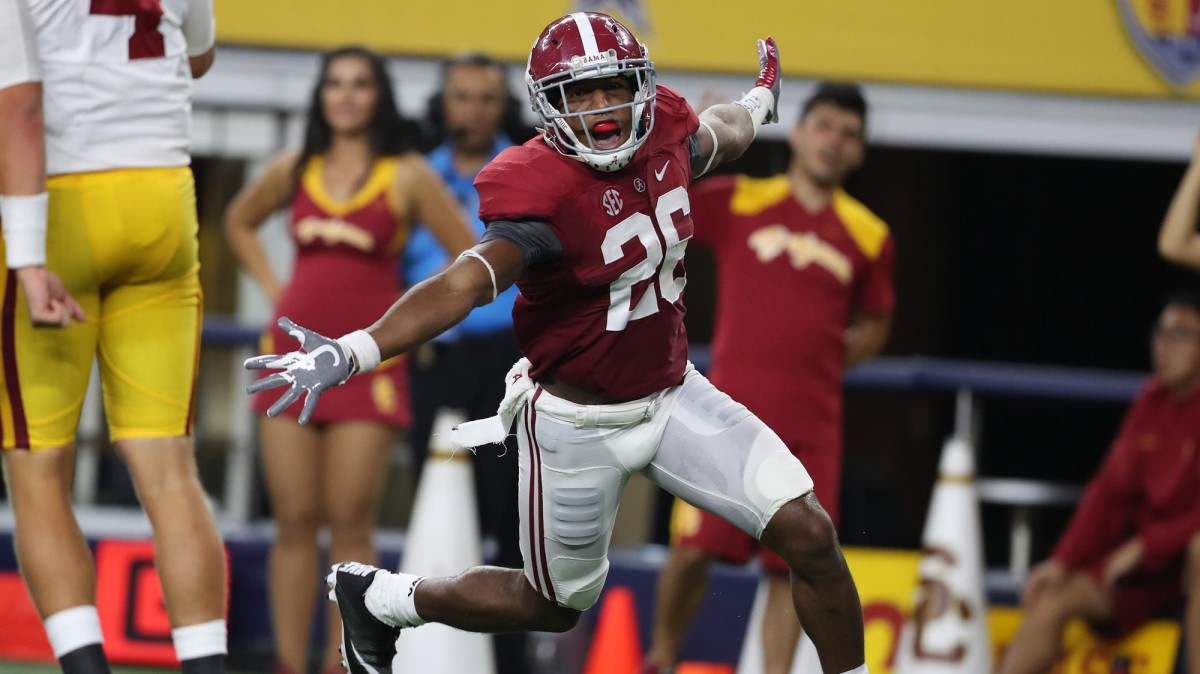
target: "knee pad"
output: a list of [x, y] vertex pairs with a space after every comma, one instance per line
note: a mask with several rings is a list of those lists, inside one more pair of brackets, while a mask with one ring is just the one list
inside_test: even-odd
[[[607, 534], [603, 493], [599, 486], [583, 487], [564, 487], [556, 489], [552, 495], [551, 536], [567, 548], [583, 550], [594, 544]], [[609, 565], [605, 557], [595, 558], [573, 557], [559, 553], [550, 560], [549, 565], [557, 600], [560, 605], [581, 611], [591, 607], [597, 600], [606, 579]]]
[[580, 611], [584, 611], [590, 608], [597, 602], [606, 580], [609, 567], [608, 558], [592, 559], [581, 559], [559, 556], [550, 561], [551, 575], [555, 582], [557, 603], [562, 606]]
[[814, 483], [803, 464], [792, 454], [774, 432], [758, 422], [751, 448], [751, 458], [749, 464], [755, 466], [744, 475], [744, 487], [747, 499], [764, 513], [756, 535], [761, 536], [763, 530], [780, 507], [790, 501], [813, 491]]

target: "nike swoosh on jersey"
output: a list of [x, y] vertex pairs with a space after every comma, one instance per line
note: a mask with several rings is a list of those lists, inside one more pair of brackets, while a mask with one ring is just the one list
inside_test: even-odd
[[663, 165], [660, 170], [654, 172], [657, 181], [661, 181], [670, 162], [669, 158]]

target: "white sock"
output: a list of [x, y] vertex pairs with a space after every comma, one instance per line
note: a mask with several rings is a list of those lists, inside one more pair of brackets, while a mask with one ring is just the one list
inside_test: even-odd
[[844, 674], [869, 674], [866, 664], [865, 663], [856, 668], [843, 673]]
[[366, 607], [378, 620], [395, 627], [412, 627], [423, 625], [426, 621], [418, 615], [415, 606], [415, 590], [425, 577], [402, 573], [391, 573], [381, 570], [375, 576], [364, 597]]
[[58, 612], [44, 619], [44, 627], [56, 658], [88, 645], [104, 643], [97, 610], [94, 605], [83, 605]]
[[173, 629], [171, 633], [177, 657], [181, 661], [195, 659], [215, 655], [222, 655], [227, 654], [227, 629], [225, 620], [216, 620]]

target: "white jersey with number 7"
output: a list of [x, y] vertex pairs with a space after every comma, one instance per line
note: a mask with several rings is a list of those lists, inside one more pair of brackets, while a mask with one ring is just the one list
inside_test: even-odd
[[188, 57], [202, 54], [214, 45], [214, 23], [211, 0], [15, 0], [27, 3], [36, 37], [43, 82], [48, 171], [52, 175], [114, 169], [185, 166], [190, 163], [189, 153], [192, 83]]

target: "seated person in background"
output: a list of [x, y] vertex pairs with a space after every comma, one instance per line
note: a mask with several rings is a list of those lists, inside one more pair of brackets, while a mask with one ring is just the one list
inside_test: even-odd
[[1026, 615], [999, 670], [1000, 674], [1031, 674], [1049, 672], [1058, 655], [1064, 626], [1071, 618], [1080, 617], [1098, 631], [1120, 638], [1186, 597], [1185, 629], [1189, 672], [1200, 672], [1200, 488], [1200, 455], [1196, 451], [1200, 438], [1200, 285], [1178, 291], [1169, 297], [1152, 335], [1153, 373], [1135, 400], [1101, 468], [1088, 485], [1082, 501], [1052, 555], [1032, 571], [1020, 598]]
[[1158, 247], [1161, 255], [1170, 262], [1195, 269], [1200, 270], [1200, 234], [1195, 230], [1200, 209], [1200, 134], [1198, 134], [1194, 148], [1191, 162], [1172, 200], [1159, 232]]

